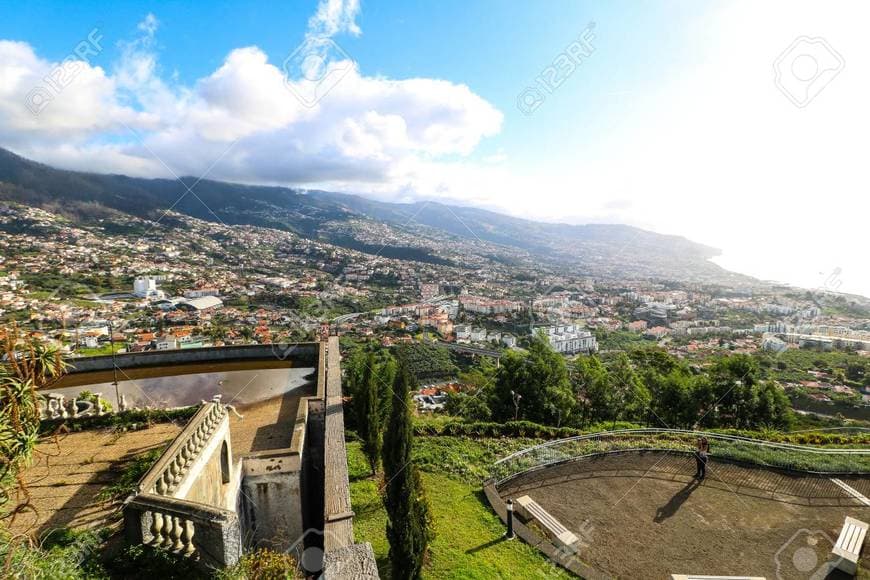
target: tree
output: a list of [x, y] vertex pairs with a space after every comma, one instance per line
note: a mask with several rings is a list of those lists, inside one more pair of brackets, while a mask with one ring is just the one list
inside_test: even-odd
[[399, 580], [415, 580], [420, 578], [425, 556], [430, 539], [431, 516], [419, 473], [412, 460], [413, 434], [409, 393], [412, 388], [412, 377], [404, 360], [400, 359], [393, 385], [394, 400], [384, 438], [383, 451], [383, 464], [386, 487], [384, 502], [388, 516], [387, 535], [390, 544], [389, 557], [392, 569], [392, 578]]
[[503, 420], [512, 420], [516, 411], [514, 404], [517, 394], [521, 398], [517, 417], [539, 423], [559, 425], [570, 419], [575, 407], [575, 399], [564, 358], [558, 353], [554, 351], [543, 337], [537, 335], [532, 341], [526, 355], [510, 350], [501, 360], [501, 365], [496, 376], [496, 381], [490, 406], [496, 419]]
[[763, 425], [782, 429], [789, 428], [793, 420], [790, 401], [780, 386], [773, 381], [766, 381], [759, 386], [758, 401], [754, 419], [756, 425]]
[[662, 348], [644, 348], [632, 351], [629, 355], [631, 359], [638, 367], [643, 382], [649, 391], [651, 415], [648, 419], [660, 427], [675, 428], [690, 427], [696, 420], [697, 412], [695, 399], [695, 379], [689, 367]]
[[693, 378], [691, 374], [680, 369], [676, 368], [665, 375], [654, 372], [645, 372], [646, 381], [651, 397], [651, 409], [653, 413], [653, 417], [660, 426], [668, 428], [683, 428], [690, 427], [694, 422], [696, 412], [694, 402]]
[[459, 373], [459, 382], [465, 386], [465, 391], [457, 393], [449, 393], [445, 405], [445, 409], [448, 414], [461, 417], [473, 421], [491, 421], [492, 413], [488, 403], [492, 396], [494, 383], [497, 369], [488, 357], [483, 357], [477, 365], [467, 371]]
[[703, 423], [712, 426], [727, 426], [739, 428], [751, 428], [763, 425], [774, 427], [787, 427], [792, 420], [789, 400], [780, 387], [773, 381], [761, 381], [757, 360], [747, 355], [738, 354], [722, 358], [713, 365], [710, 371], [709, 391], [704, 394], [706, 398]]
[[612, 392], [611, 396], [617, 420], [642, 420], [649, 407], [650, 399], [650, 393], [635, 371], [628, 356], [624, 353], [620, 353], [609, 366]]
[[238, 331], [240, 335], [245, 341], [249, 341], [253, 339], [254, 335], [254, 330], [250, 326], [244, 325], [239, 328]]
[[715, 426], [728, 425], [738, 428], [751, 428], [754, 423], [754, 413], [757, 406], [757, 386], [759, 375], [759, 368], [756, 360], [748, 355], [738, 354], [721, 358], [712, 367], [710, 371], [710, 377], [716, 397], [716, 401], [713, 407], [707, 410], [709, 422]]
[[380, 420], [382, 427], [386, 425], [393, 403], [393, 396], [392, 385], [396, 375], [397, 369], [396, 359], [386, 349], [382, 349], [381, 358], [377, 366], [379, 407], [380, 413]]
[[381, 452], [381, 440], [382, 426], [380, 414], [379, 381], [375, 353], [370, 353], [367, 359], [362, 381], [355, 393], [355, 407], [357, 414], [357, 430], [362, 440], [362, 449], [367, 459], [373, 475], [377, 474], [377, 468]]
[[862, 363], [849, 362], [847, 365], [845, 374], [848, 379], [852, 381], [861, 382], [865, 377], [866, 366]]
[[482, 394], [479, 396], [474, 394], [463, 392], [448, 393], [445, 405], [445, 410], [447, 414], [460, 417], [469, 421], [487, 421], [491, 420], [492, 412], [487, 403], [486, 397]]
[[628, 354], [633, 362], [643, 369], [653, 370], [662, 375], [666, 375], [675, 370], [683, 367], [682, 363], [677, 358], [670, 354], [665, 349], [658, 347], [635, 348]]
[[596, 355], [586, 357], [580, 357], [576, 360], [571, 373], [571, 380], [578, 406], [580, 425], [585, 427], [592, 423], [611, 419], [615, 416], [610, 395], [611, 388], [609, 373]]
[[223, 342], [226, 338], [228, 331], [227, 327], [222, 324], [218, 321], [212, 321], [211, 325], [207, 331], [207, 335], [215, 342]]

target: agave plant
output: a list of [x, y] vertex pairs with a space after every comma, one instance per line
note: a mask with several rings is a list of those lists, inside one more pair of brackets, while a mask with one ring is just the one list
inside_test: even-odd
[[0, 342], [0, 508], [9, 500], [11, 486], [16, 484], [25, 491], [21, 471], [30, 461], [38, 440], [40, 419], [37, 390], [64, 374], [67, 366], [58, 349], [22, 335], [17, 328], [7, 329]]

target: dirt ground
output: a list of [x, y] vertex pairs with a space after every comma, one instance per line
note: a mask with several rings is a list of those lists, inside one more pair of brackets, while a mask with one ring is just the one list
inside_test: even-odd
[[[846, 577], [835, 571], [829, 575], [824, 567], [846, 515], [870, 522], [870, 510], [827, 478], [796, 476], [711, 461], [705, 482], [693, 482], [694, 460], [686, 454], [646, 453], [608, 456], [571, 463], [524, 475], [502, 486], [501, 496], [515, 498], [527, 494], [588, 544], [579, 551], [583, 561], [615, 577], [636, 579], [669, 578], [669, 574], [748, 575], [790, 579]], [[869, 478], [841, 478], [844, 482], [865, 494], [870, 493]], [[870, 548], [864, 546], [862, 578], [870, 567]]]
[[38, 444], [33, 463], [24, 473], [31, 499], [29, 507], [18, 515], [10, 529], [15, 533], [40, 535], [55, 529], [65, 527], [88, 528], [102, 526], [112, 519], [120, 506], [116, 503], [96, 501], [95, 497], [105, 487], [115, 482], [128, 462], [137, 455], [168, 443], [181, 429], [180, 425], [165, 423], [140, 431], [121, 433], [108, 430], [97, 430], [66, 434], [44, 439]]

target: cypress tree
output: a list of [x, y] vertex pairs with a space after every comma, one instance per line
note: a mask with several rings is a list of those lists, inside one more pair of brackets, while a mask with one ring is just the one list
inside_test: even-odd
[[431, 539], [430, 528], [431, 516], [418, 471], [412, 462], [413, 430], [409, 395], [412, 379], [405, 362], [400, 360], [393, 385], [394, 398], [386, 431], [384, 435], [383, 460], [386, 489], [384, 501], [388, 516], [387, 535], [390, 545], [389, 555], [392, 569], [392, 577], [396, 580], [416, 580], [420, 578], [428, 543]]
[[382, 426], [380, 414], [379, 383], [378, 369], [373, 352], [367, 359], [362, 376], [363, 377], [356, 394], [358, 399], [355, 405], [357, 412], [357, 424], [358, 432], [362, 440], [362, 449], [367, 459], [373, 475], [377, 473], [377, 468], [381, 453], [381, 444]]

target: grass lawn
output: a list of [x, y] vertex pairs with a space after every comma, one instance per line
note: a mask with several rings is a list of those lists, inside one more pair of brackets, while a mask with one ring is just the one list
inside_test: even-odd
[[[508, 440], [486, 439], [473, 440], [450, 437], [417, 437], [415, 443], [424, 485], [432, 508], [435, 525], [435, 538], [431, 546], [430, 561], [423, 572], [426, 579], [573, 578], [570, 574], [552, 564], [536, 550], [519, 540], [506, 541], [502, 539], [505, 527], [486, 501], [476, 475], [490, 461], [507, 452], [533, 444], [533, 440], [525, 439]], [[380, 478], [371, 478], [358, 442], [348, 441], [348, 455], [356, 542], [371, 542], [382, 578], [390, 579], [388, 555], [389, 547], [385, 534], [386, 515], [378, 489]], [[443, 460], [441, 466], [427, 460], [437, 456]]]

